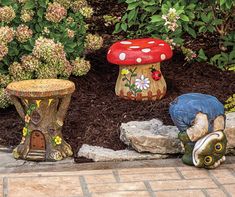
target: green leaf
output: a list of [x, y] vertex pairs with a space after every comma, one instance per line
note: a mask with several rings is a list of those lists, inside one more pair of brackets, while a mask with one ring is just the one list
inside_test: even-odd
[[48, 7], [47, 6], [47, 1], [43, 0], [38, 0], [39, 5], [44, 8]]
[[131, 10], [128, 15], [128, 22], [129, 22], [135, 17], [136, 11], [137, 10]]
[[14, 4], [14, 0], [1, 0], [0, 3], [4, 6], [13, 5]]
[[188, 28], [187, 32], [194, 38], [198, 37], [197, 36], [196, 31], [193, 29], [189, 27]]
[[204, 61], [206, 61], [208, 59], [206, 55], [205, 54], [203, 49], [200, 49], [198, 54], [198, 58]]
[[127, 24], [126, 23], [122, 23], [121, 26], [121, 28], [123, 31], [127, 31]]
[[35, 8], [35, 1], [31, 0], [29, 1], [28, 1], [24, 4], [23, 8], [26, 9], [30, 10], [31, 9]]
[[41, 18], [43, 18], [44, 11], [41, 7], [37, 12], [37, 15]]
[[159, 15], [153, 15], [151, 18], [151, 22], [158, 22], [163, 20], [161, 16]]
[[33, 49], [33, 47], [29, 45], [23, 45], [23, 48], [26, 50], [31, 52]]
[[188, 16], [184, 15], [182, 15], [181, 14], [180, 19], [186, 22], [190, 21], [189, 20]]
[[135, 2], [130, 4], [129, 3], [127, 10], [132, 10], [136, 8], [137, 6], [138, 8], [139, 2]]

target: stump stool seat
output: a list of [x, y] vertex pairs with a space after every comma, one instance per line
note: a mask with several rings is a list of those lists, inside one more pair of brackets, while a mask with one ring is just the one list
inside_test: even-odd
[[55, 79], [39, 79], [35, 80], [28, 80], [10, 83], [7, 87], [7, 91], [11, 98], [21, 118], [25, 121], [25, 125], [22, 131], [22, 139], [20, 144], [14, 149], [13, 154], [15, 158], [40, 161], [57, 161], [73, 154], [70, 145], [66, 143], [62, 136], [62, 129], [63, 123], [71, 98], [71, 96], [75, 89], [75, 86], [73, 82], [67, 80]]

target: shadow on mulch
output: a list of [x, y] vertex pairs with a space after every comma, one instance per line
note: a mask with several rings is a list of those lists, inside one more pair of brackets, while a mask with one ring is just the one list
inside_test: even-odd
[[[149, 120], [153, 118], [159, 118], [166, 124], [173, 124], [170, 118], [168, 111], [169, 103], [175, 99], [179, 95], [190, 92], [197, 92], [209, 94], [217, 97], [220, 101], [224, 102], [228, 97], [234, 93], [235, 89], [235, 74], [230, 72], [224, 72], [213, 66], [203, 63], [194, 63], [183, 66], [183, 57], [176, 53], [172, 60], [162, 64], [162, 72], [166, 79], [168, 87], [167, 95], [162, 100], [154, 102], [147, 101], [143, 102], [128, 101], [118, 98], [114, 93], [116, 79], [118, 74], [118, 66], [107, 63], [105, 55], [107, 50], [103, 49], [94, 54], [88, 56], [92, 64], [92, 69], [86, 76], [77, 78], [71, 76], [71, 80], [76, 84], [76, 92], [73, 94], [71, 103], [63, 129], [64, 137], [68, 143], [72, 146], [75, 154], [83, 144], [102, 146], [116, 150], [124, 149], [125, 145], [119, 140], [119, 127], [121, 123], [136, 120]], [[14, 106], [5, 110], [0, 110], [0, 145], [13, 146], [17, 145], [20, 141], [23, 124], [14, 108]]]

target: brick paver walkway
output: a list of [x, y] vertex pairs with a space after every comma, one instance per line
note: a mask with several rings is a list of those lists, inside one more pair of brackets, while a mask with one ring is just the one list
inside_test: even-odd
[[166, 167], [144, 168], [119, 169], [109, 170], [74, 171], [62, 172], [22, 173], [4, 174], [0, 174], [0, 188], [1, 190], [0, 197], [44, 197], [48, 196], [65, 197], [77, 197], [81, 196], [86, 197], [130, 197], [154, 197], [171, 196], [178, 197], [190, 196], [194, 197], [209, 196], [216, 197], [231, 196], [235, 196], [235, 164], [226, 164], [215, 170], [205, 170], [187, 166], [183, 167]]

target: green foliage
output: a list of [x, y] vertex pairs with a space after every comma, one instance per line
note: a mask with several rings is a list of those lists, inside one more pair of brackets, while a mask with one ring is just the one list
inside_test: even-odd
[[[97, 35], [88, 34], [88, 26], [86, 23], [86, 19], [91, 17], [93, 13], [93, 9], [87, 5], [86, 0], [39, 0], [35, 1], [31, 0], [0, 0], [0, 88], [5, 88], [9, 82], [23, 80], [41, 78], [68, 78], [73, 72], [77, 76], [84, 75], [90, 70], [90, 63], [84, 60], [86, 53], [99, 49], [103, 44], [103, 39]], [[2, 90], [1, 95], [1, 99], [6, 98]], [[75, 61], [80, 58], [84, 61]], [[84, 70], [85, 62], [87, 66]], [[4, 106], [3, 103], [0, 108]]]
[[232, 95], [234, 96], [229, 97], [227, 101], [226, 102], [225, 106], [224, 106], [227, 113], [231, 112], [235, 112], [235, 94]]
[[[150, 0], [146, 1], [140, 0], [126, 0], [121, 2], [127, 3], [127, 8], [126, 12], [122, 18], [120, 23], [116, 24], [114, 33], [118, 33], [122, 31], [126, 32], [130, 38], [143, 37], [151, 36], [164, 39], [174, 47], [182, 48], [185, 45], [184, 38], [186, 34], [195, 40], [199, 36], [204, 36], [205, 34], [212, 33], [218, 35], [219, 41], [218, 45], [222, 53], [214, 57], [209, 62], [223, 69], [230, 68], [234, 63], [234, 38], [235, 31], [234, 26], [235, 16], [234, 12], [235, 8], [235, 0], [212, 0], [208, 1], [198, 0]], [[197, 61], [205, 61], [209, 60], [202, 48], [198, 53]], [[186, 60], [192, 60], [192, 58], [186, 56]], [[187, 55], [191, 53], [183, 53]]]

